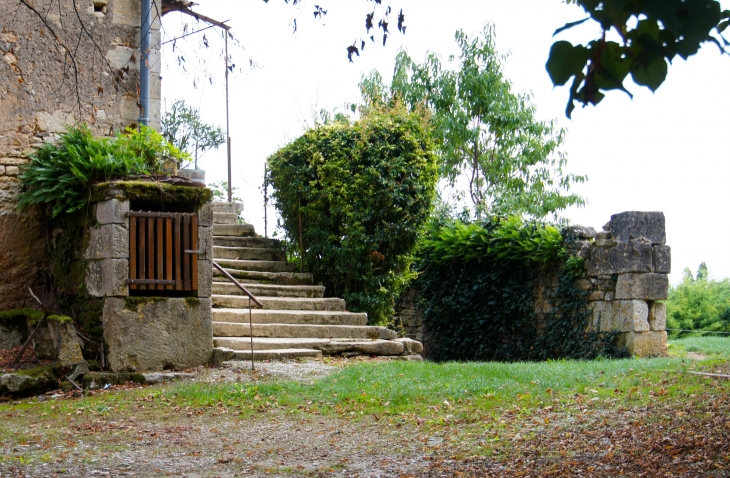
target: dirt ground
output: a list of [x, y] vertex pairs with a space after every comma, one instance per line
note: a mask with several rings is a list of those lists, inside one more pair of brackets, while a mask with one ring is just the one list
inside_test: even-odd
[[[730, 476], [730, 403], [726, 387], [714, 387], [708, 378], [708, 395], [650, 406], [603, 408], [577, 398], [574, 404], [520, 412], [519, 407], [492, 418], [481, 416], [459, 420], [448, 415], [437, 420], [403, 417], [356, 416], [349, 418], [311, 413], [296, 415], [275, 407], [253, 416], [241, 416], [235, 408], [179, 409], [140, 400], [127, 412], [100, 410], [57, 416], [43, 416], [20, 406], [0, 418], [0, 477], [84, 477], [107, 476], [261, 477], [280, 476], [343, 477], [562, 476]], [[257, 364], [258, 370], [251, 374], [248, 363], [196, 370], [186, 379], [205, 382], [258, 380], [268, 378], [314, 380], [346, 365], [336, 361], [328, 363], [314, 361], [301, 363], [281, 362]], [[47, 395], [48, 404], [73, 399], [73, 393]], [[122, 386], [117, 389], [97, 393], [125, 393]]]

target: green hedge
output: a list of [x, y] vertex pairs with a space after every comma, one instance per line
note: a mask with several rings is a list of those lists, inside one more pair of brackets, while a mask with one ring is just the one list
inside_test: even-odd
[[[268, 159], [269, 180], [274, 189], [273, 197], [281, 216], [281, 225], [298, 256], [302, 240], [304, 269], [312, 273], [317, 281], [325, 285], [327, 296], [341, 297], [348, 301], [349, 310], [368, 312], [370, 324], [384, 324], [391, 318], [394, 299], [411, 279], [412, 254], [419, 233], [431, 212], [437, 178], [437, 167], [426, 119], [421, 112], [408, 112], [401, 104], [369, 110], [360, 121], [350, 124], [341, 122], [312, 129]], [[300, 214], [303, 234], [299, 237]]]
[[[455, 360], [508, 361], [615, 356], [625, 353], [613, 346], [616, 334], [598, 334], [585, 332], [590, 317], [586, 292], [577, 288], [576, 281], [582, 274], [582, 261], [568, 255], [559, 227], [535, 221], [525, 221], [518, 217], [488, 219], [483, 222], [467, 224], [456, 221], [448, 221], [433, 225], [416, 262], [419, 277], [414, 285], [421, 298], [426, 350], [430, 359], [438, 361]], [[535, 307], [538, 287], [553, 306], [553, 310], [538, 314]]]

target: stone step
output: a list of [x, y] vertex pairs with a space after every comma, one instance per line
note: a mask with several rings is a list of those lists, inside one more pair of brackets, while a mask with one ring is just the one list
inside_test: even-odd
[[[253, 323], [262, 324], [297, 324], [320, 325], [344, 325], [363, 326], [367, 324], [367, 314], [337, 311], [280, 310], [251, 309], [251, 319]], [[214, 308], [212, 312], [214, 322], [242, 323], [249, 323], [249, 309], [224, 309]]]
[[266, 261], [246, 260], [224, 259], [216, 259], [216, 262], [221, 266], [227, 269], [232, 269], [248, 271], [275, 272], [296, 272], [296, 265], [282, 261]]
[[211, 202], [211, 207], [214, 213], [225, 213], [236, 214], [236, 215], [244, 210], [244, 206], [243, 203], [231, 202], [233, 203], [225, 202]]
[[[312, 275], [308, 273], [274, 272], [248, 271], [225, 268], [226, 271], [240, 282], [245, 281], [263, 283], [293, 285], [311, 285], [313, 281]], [[223, 274], [218, 270], [214, 268], [213, 275], [218, 278], [223, 277]]]
[[[291, 285], [269, 284], [255, 284], [241, 282], [248, 290], [258, 298], [273, 297], [298, 298], [322, 298], [324, 294], [325, 288], [319, 285]], [[216, 295], [239, 296], [246, 297], [245, 294], [232, 283], [228, 281], [223, 282], [219, 281], [214, 281], [212, 285], [212, 293]]]
[[279, 261], [286, 261], [286, 256], [284, 251], [280, 249], [268, 248], [226, 247], [218, 246], [214, 245], [213, 250], [213, 254], [214, 260], [219, 259], [246, 260]]
[[354, 352], [369, 355], [383, 355], [388, 356], [401, 355], [405, 350], [404, 344], [399, 341], [392, 340], [336, 339], [300, 338], [270, 338], [256, 337], [252, 339], [248, 337], [214, 337], [214, 346], [227, 348], [239, 351], [250, 351], [252, 340], [254, 350], [299, 349], [310, 349], [319, 350], [324, 354], [337, 354], [347, 352]]
[[214, 212], [213, 215], [213, 224], [238, 224], [238, 214], [234, 213]]
[[[257, 296], [257, 298], [263, 305], [262, 309], [273, 310], [298, 310], [321, 311], [346, 311], [346, 304], [344, 300], [337, 298], [309, 298], [287, 297], [271, 297]], [[220, 308], [247, 309], [249, 305], [248, 297], [244, 295], [212, 295], [213, 307]], [[258, 308], [255, 304], [253, 308]]]
[[253, 225], [249, 224], [213, 224], [213, 236], [241, 236], [250, 237], [255, 236], [255, 231]]
[[225, 236], [213, 236], [213, 241], [215, 246], [236, 247], [248, 247], [274, 249], [282, 249], [281, 241], [275, 239], [260, 237], [247, 237]]
[[[296, 348], [292, 348], [288, 349], [258, 350], [254, 350], [254, 361], [295, 359], [300, 358], [321, 358], [323, 353], [319, 350]], [[251, 353], [250, 348], [247, 350], [234, 350], [232, 356], [231, 360], [242, 361], [251, 361]]]
[[290, 324], [253, 324], [249, 329], [249, 324], [225, 322], [213, 322], [213, 335], [220, 337], [250, 337], [252, 333], [254, 337], [285, 338], [325, 338], [376, 339], [393, 340], [397, 338], [397, 333], [385, 327], [369, 326], [326, 325]]

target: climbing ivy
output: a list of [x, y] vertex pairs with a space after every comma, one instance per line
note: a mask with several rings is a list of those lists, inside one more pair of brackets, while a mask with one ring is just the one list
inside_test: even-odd
[[344, 297], [350, 310], [368, 312], [370, 323], [384, 324], [391, 318], [394, 299], [410, 280], [413, 248], [432, 208], [437, 172], [431, 137], [425, 116], [420, 111], [410, 112], [400, 104], [373, 107], [356, 123], [337, 122], [310, 130], [268, 159], [269, 179], [285, 236], [303, 263], [303, 267], [325, 286], [327, 295]]
[[622, 351], [614, 347], [615, 335], [585, 332], [590, 318], [586, 292], [577, 287], [576, 281], [582, 274], [582, 266], [567, 252], [560, 229], [554, 225], [515, 217], [506, 217], [471, 223], [449, 220], [435, 221], [422, 245], [416, 266], [419, 276], [414, 285], [421, 298], [426, 346], [429, 358], [435, 360], [487, 360], [508, 361], [571, 358], [589, 358], [621, 355]]

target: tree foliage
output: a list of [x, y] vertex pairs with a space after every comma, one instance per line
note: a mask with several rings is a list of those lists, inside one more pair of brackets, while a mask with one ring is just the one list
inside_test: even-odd
[[392, 82], [386, 87], [379, 73], [374, 72], [363, 79], [361, 86], [366, 102], [385, 102], [395, 96], [411, 107], [425, 105], [431, 110], [434, 135], [438, 146], [441, 174], [453, 187], [461, 177], [468, 181], [470, 197], [478, 214], [503, 214], [526, 213], [539, 217], [562, 210], [571, 205], [583, 205], [585, 200], [569, 192], [571, 183], [584, 182], [586, 177], [563, 173], [567, 158], [559, 149], [563, 142], [565, 131], [556, 127], [554, 121], [546, 122], [536, 119], [536, 110], [528, 94], [515, 94], [508, 79], [504, 78], [503, 63], [505, 57], [496, 51], [494, 25], [488, 23], [480, 37], [470, 38], [460, 30], [455, 35], [461, 52], [458, 58], [450, 57], [449, 62], [454, 68], [445, 67], [436, 53], [429, 53], [423, 63], [417, 63], [403, 50], [397, 55]]
[[[678, 56], [684, 60], [697, 53], [702, 43], [715, 43], [723, 53], [730, 44], [721, 34], [730, 24], [730, 10], [721, 11], [720, 2], [713, 0], [665, 0], [657, 1], [635, 0], [567, 0], [582, 7], [589, 16], [581, 20], [570, 23], [556, 30], [555, 34], [591, 20], [599, 24], [602, 33], [598, 38], [583, 45], [573, 45], [567, 41], [557, 41], [552, 46], [546, 67], [554, 85], [564, 85], [572, 79], [566, 115], [570, 117], [576, 103], [597, 105], [604, 97], [604, 92], [616, 89], [623, 91], [631, 96], [623, 83], [629, 74], [635, 83], [655, 91], [665, 80], [669, 64]], [[618, 34], [619, 42], [606, 39], [612, 30]]]
[[30, 205], [51, 205], [50, 212], [52, 218], [82, 209], [88, 202], [91, 186], [96, 183], [129, 176], [161, 173], [166, 159], [184, 160], [189, 157], [170, 144], [157, 132], [142, 125], [139, 130], [128, 129], [113, 139], [95, 137], [88, 126], [83, 125], [69, 128], [61, 137], [61, 145], [46, 144], [30, 157], [30, 163], [23, 168], [20, 178], [23, 189], [20, 195], [19, 208], [24, 208]]
[[346, 298], [350, 310], [367, 312], [371, 323], [383, 323], [392, 316], [393, 301], [411, 277], [410, 266], [419, 231], [427, 219], [435, 196], [436, 164], [427, 123], [422, 112], [410, 112], [402, 105], [396, 104], [389, 107], [373, 107], [361, 119], [353, 124], [338, 122], [312, 129], [270, 157], [268, 161], [269, 180], [274, 189], [273, 195], [285, 234], [303, 260], [305, 269], [326, 287], [326, 295]]
[[199, 110], [186, 104], [184, 100], [176, 100], [172, 105], [170, 111], [166, 112], [161, 121], [163, 137], [177, 148], [190, 154], [192, 160], [180, 165], [180, 167], [188, 166], [192, 161], [197, 170], [198, 158], [211, 148], [216, 148], [226, 142], [225, 135], [220, 127], [204, 123], [201, 118]]
[[713, 280], [709, 277], [707, 265], [703, 262], [699, 267], [695, 277], [689, 269], [685, 269], [682, 283], [675, 287], [670, 287], [667, 303], [667, 329], [721, 331], [730, 332], [730, 278], [719, 281]]

